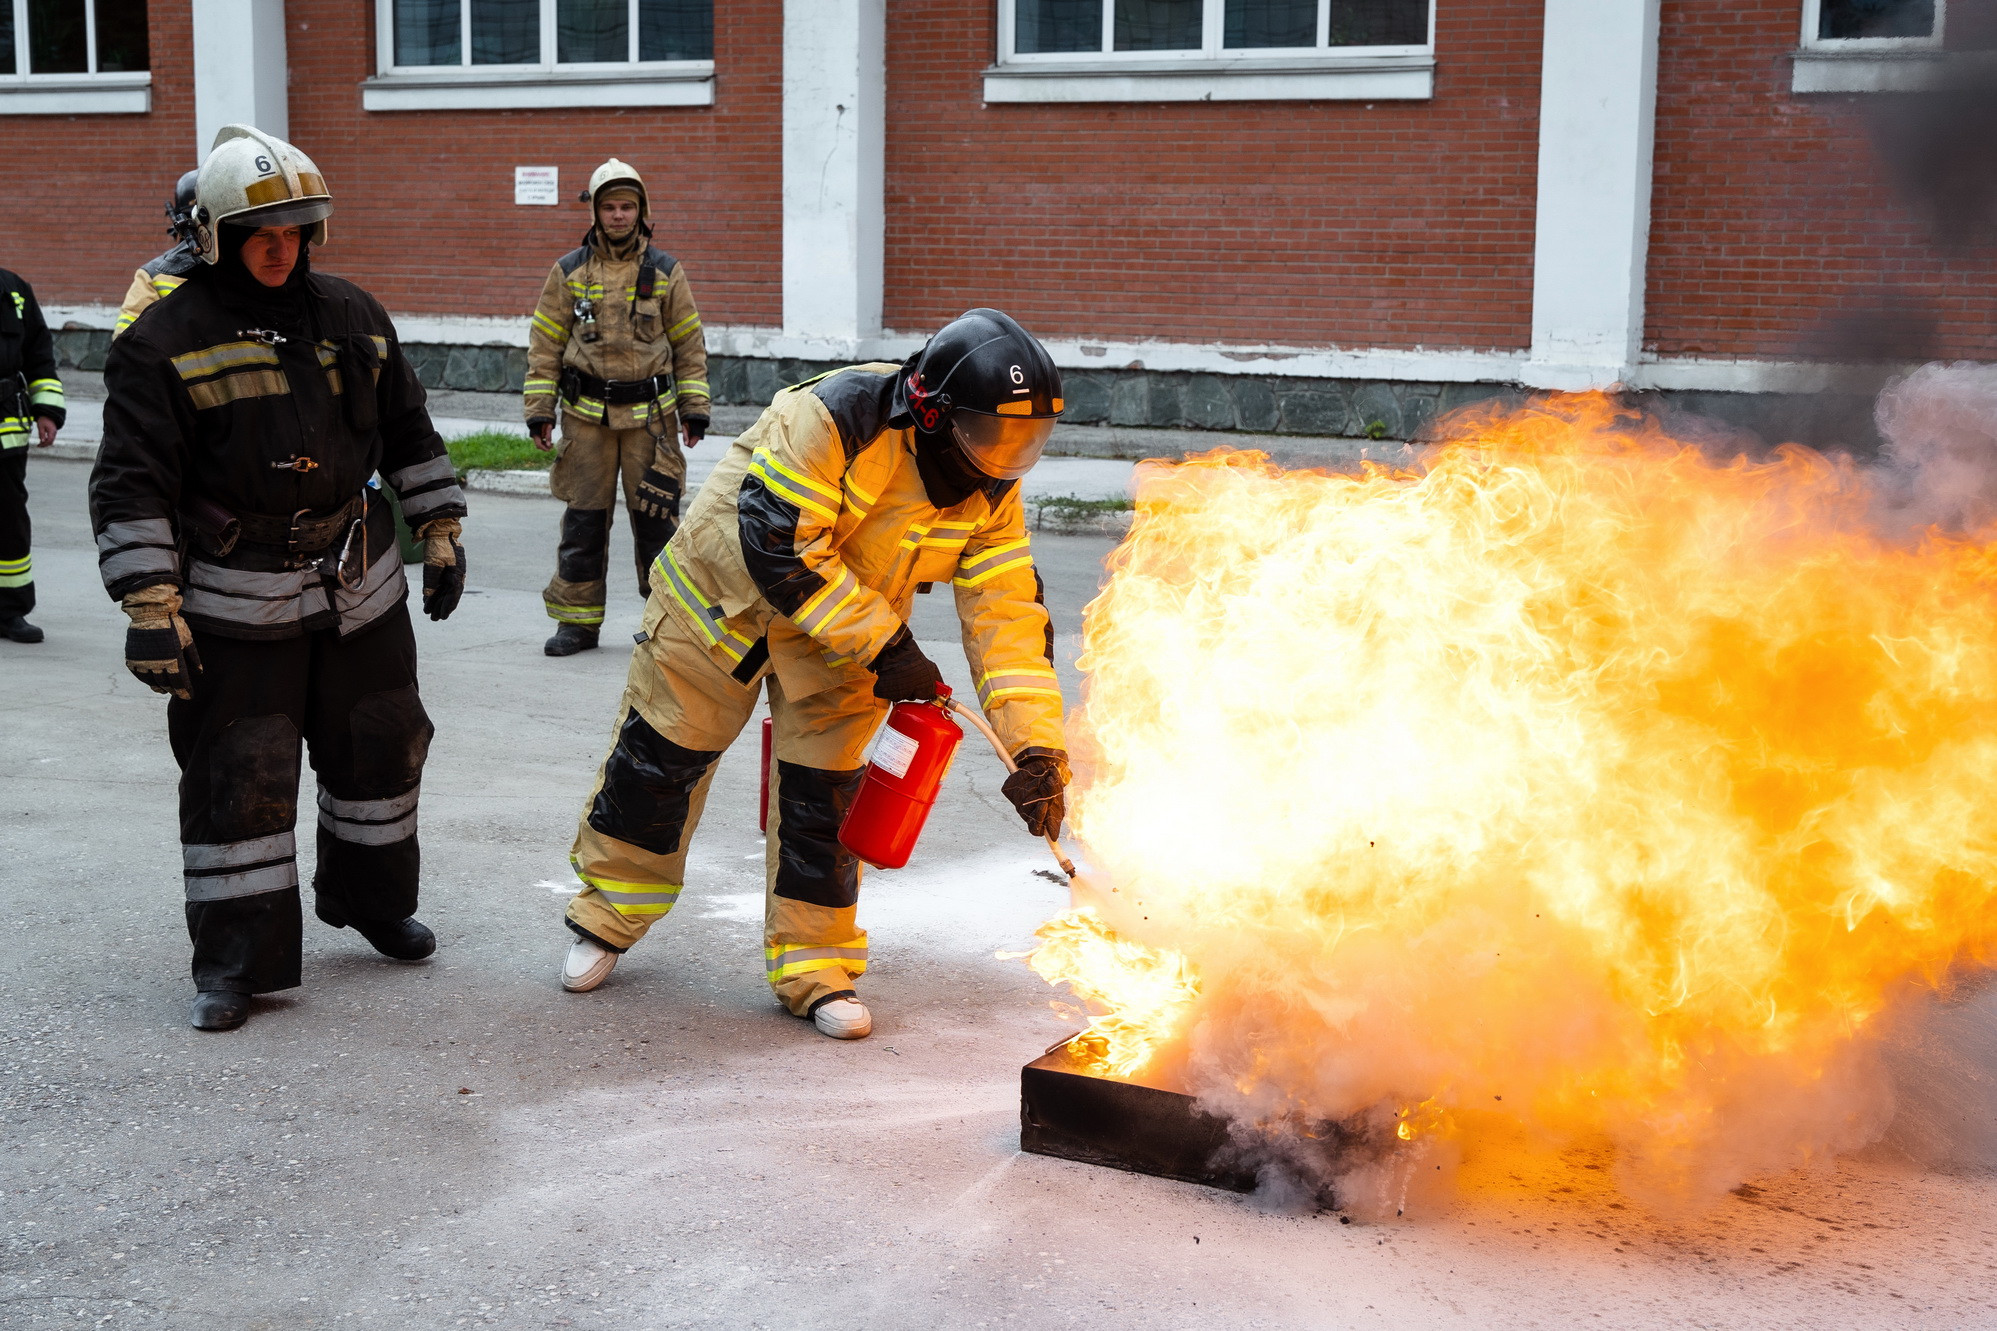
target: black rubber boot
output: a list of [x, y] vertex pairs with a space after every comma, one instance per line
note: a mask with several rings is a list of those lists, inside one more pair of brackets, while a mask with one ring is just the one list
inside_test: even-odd
[[598, 648], [600, 628], [563, 622], [544, 645], [545, 655], [552, 657], [565, 657], [586, 650]]
[[395, 923], [369, 923], [351, 922], [322, 903], [315, 904], [315, 913], [323, 922], [336, 928], [352, 927], [380, 953], [392, 959], [411, 962], [423, 960], [434, 953], [437, 945], [434, 933], [412, 916]]
[[198, 1030], [223, 1031], [234, 1029], [244, 1024], [250, 1011], [250, 995], [242, 992], [215, 990], [199, 992], [192, 1008], [191, 1025]]
[[[29, 622], [22, 616], [0, 617], [0, 635], [14, 642], [28, 644], [42, 643], [45, 637], [43, 630]], [[595, 645], [593, 640], [590, 645]]]

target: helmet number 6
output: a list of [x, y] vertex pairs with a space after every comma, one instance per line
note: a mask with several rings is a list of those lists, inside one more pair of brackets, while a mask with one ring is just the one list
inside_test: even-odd
[[260, 155], [255, 158], [254, 165], [258, 172], [264, 174], [274, 173], [275, 168], [267, 156]]
[[1022, 368], [1017, 365], [1013, 365], [1010, 369], [1010, 376], [1012, 381], [1016, 384], [1024, 384], [1024, 376]]

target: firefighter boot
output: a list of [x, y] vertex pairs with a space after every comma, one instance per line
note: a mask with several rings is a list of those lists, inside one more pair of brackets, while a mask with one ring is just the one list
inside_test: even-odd
[[28, 622], [23, 616], [10, 616], [0, 619], [0, 635], [14, 642], [26, 644], [41, 643], [44, 639], [43, 630]]
[[571, 623], [562, 623], [544, 645], [545, 655], [552, 657], [564, 657], [598, 647], [600, 629], [596, 626], [588, 626]]
[[589, 992], [599, 986], [608, 976], [615, 965], [620, 953], [603, 945], [593, 938], [577, 936], [571, 944], [564, 963], [561, 979], [563, 989], [575, 993]]
[[197, 1029], [215, 1031], [229, 1030], [243, 1025], [249, 1013], [250, 995], [242, 992], [215, 990], [199, 992], [192, 1008], [191, 1025]]
[[830, 995], [814, 1005], [810, 1014], [815, 1025], [821, 1033], [835, 1039], [860, 1039], [870, 1035], [872, 1028], [871, 1013], [852, 993]]
[[322, 898], [315, 906], [315, 912], [324, 923], [336, 928], [352, 927], [381, 954], [395, 960], [410, 962], [421, 961], [433, 954], [436, 949], [436, 938], [432, 931], [412, 916], [394, 923], [351, 921], [328, 906]]

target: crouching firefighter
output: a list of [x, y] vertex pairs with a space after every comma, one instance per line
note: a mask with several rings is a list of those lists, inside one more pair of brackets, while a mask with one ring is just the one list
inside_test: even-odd
[[110, 346], [103, 442], [89, 488], [103, 583], [128, 614], [127, 667], [168, 701], [168, 736], [181, 772], [179, 807], [197, 1028], [219, 1030], [242, 1024], [252, 995], [300, 984], [301, 914], [294, 833], [302, 748], [317, 777], [316, 915], [335, 928], [351, 925], [384, 956], [414, 962], [435, 950], [433, 933], [418, 921], [418, 785], [433, 730], [417, 690], [415, 649], [391, 508], [369, 480], [378, 470], [425, 545], [423, 606], [432, 619], [448, 618], [464, 589], [465, 561], [458, 539], [465, 500], [386, 312], [356, 285], [311, 271], [309, 247], [324, 242], [332, 200], [317, 166], [295, 147], [243, 125], [224, 126], [200, 172], [195, 220], [202, 265]]
[[865, 749], [891, 702], [934, 698], [941, 676], [906, 624], [914, 593], [950, 584], [981, 706], [1020, 767], [1003, 788], [1035, 836], [1059, 833], [1068, 775], [1051, 627], [1024, 527], [1019, 481], [1036, 462], [1062, 408], [1060, 375], [1044, 348], [1006, 314], [978, 308], [944, 327], [907, 365], [871, 364], [833, 372], [784, 391], [720, 461], [693, 501], [687, 520], [659, 557], [610, 752], [584, 808], [571, 859], [585, 887], [566, 910], [573, 941], [561, 977], [569, 991], [593, 990], [680, 896], [688, 850], [716, 765], [766, 690], [775, 728], [766, 861], [765, 972], [780, 1002], [836, 1039], [867, 1036], [873, 1023], [854, 986], [867, 967], [868, 937], [855, 921], [861, 866], [837, 836], [863, 775]]
[[544, 645], [547, 656], [566, 656], [597, 646], [606, 603], [609, 537], [620, 481], [630, 518], [640, 594], [647, 594], [651, 564], [678, 524], [686, 465], [680, 438], [691, 448], [704, 436], [710, 421], [704, 337], [684, 267], [650, 242], [653, 234], [645, 186], [635, 170], [613, 157], [593, 173], [587, 194], [595, 219], [581, 246], [553, 265], [530, 323], [523, 412], [538, 448], [551, 449], [559, 397], [563, 443], [550, 475], [551, 492], [565, 503], [554, 576], [543, 593], [547, 612], [559, 627]]

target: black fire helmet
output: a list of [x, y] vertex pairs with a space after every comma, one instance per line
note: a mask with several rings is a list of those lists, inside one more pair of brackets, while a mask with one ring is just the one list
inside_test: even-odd
[[1061, 375], [1045, 348], [1011, 317], [995, 309], [979, 308], [967, 311], [938, 332], [908, 364], [903, 386], [906, 406], [918, 430], [933, 435], [947, 431], [978, 471], [997, 480], [1022, 478], [1038, 460], [1064, 407]]
[[195, 205], [199, 172], [198, 168], [185, 172], [180, 176], [171, 199], [165, 209], [170, 225], [170, 232], [183, 240], [192, 240], [194, 227], [192, 213]]

